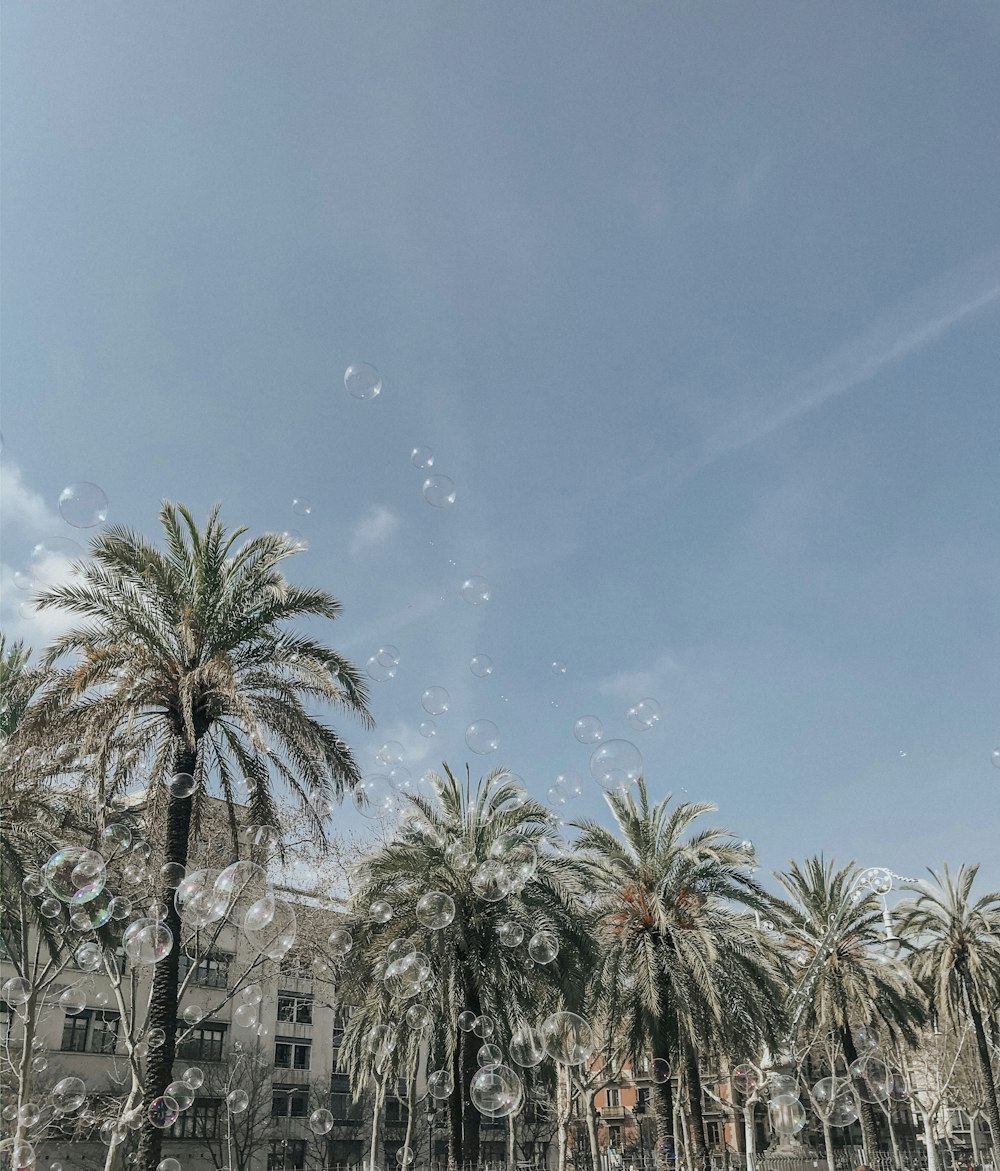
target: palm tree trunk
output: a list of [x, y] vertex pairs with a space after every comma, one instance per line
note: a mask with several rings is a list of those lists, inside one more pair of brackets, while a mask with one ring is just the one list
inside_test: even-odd
[[[463, 1080], [460, 1084], [460, 1098], [465, 1104], [462, 1121], [463, 1134], [462, 1147], [462, 1161], [477, 1165], [480, 1158], [480, 1114], [471, 1101], [470, 1092], [472, 1080], [480, 1068], [477, 1058], [478, 1049], [482, 1043], [480, 1038], [470, 1031], [464, 1035], [462, 1046], [463, 1052]], [[473, 1010], [479, 1015], [478, 998]]]
[[447, 1101], [448, 1143], [448, 1164], [451, 1171], [456, 1171], [463, 1159], [462, 1108], [463, 1091], [462, 1066], [462, 1040], [458, 1040], [452, 1054], [451, 1069], [453, 1090]]
[[656, 1134], [656, 1166], [659, 1171], [668, 1171], [670, 1164], [669, 1159], [674, 1153], [674, 1125], [673, 1121], [674, 1109], [672, 1078], [668, 1077], [664, 1082], [658, 1084], [654, 1083], [651, 1096]]
[[[167, 908], [166, 924], [173, 936], [173, 945], [167, 956], [154, 966], [153, 983], [146, 1029], [162, 1028], [165, 1040], [161, 1047], [149, 1050], [143, 1087], [143, 1102], [147, 1111], [150, 1103], [161, 1095], [171, 1080], [176, 1051], [179, 960], [181, 933], [180, 917], [175, 905], [173, 888], [163, 883], [158, 892], [158, 898]], [[192, 806], [192, 797], [179, 798], [171, 795], [167, 803], [164, 861], [186, 866]], [[163, 1130], [152, 1125], [147, 1113], [140, 1134], [136, 1171], [156, 1171], [161, 1158]], [[174, 773], [196, 774], [197, 750], [184, 747], [175, 754]]]
[[706, 1142], [701, 1079], [696, 1055], [691, 1047], [685, 1045], [684, 1054], [687, 1092], [693, 1141], [693, 1161], [696, 1168], [707, 1169], [709, 1165], [708, 1151]]
[[1000, 1154], [1000, 1110], [998, 1106], [997, 1089], [981, 1014], [971, 995], [967, 995], [967, 1002], [974, 1029], [981, 1077], [985, 1095], [985, 1105], [993, 1149], [994, 1161]]
[[[872, 1104], [862, 1099], [859, 1094], [859, 1116], [862, 1132], [865, 1159], [873, 1162], [877, 1153], [877, 1125]], [[850, 1025], [845, 1025], [842, 1031], [842, 1042], [845, 1058], [848, 1068], [856, 1061], [858, 1057]]]

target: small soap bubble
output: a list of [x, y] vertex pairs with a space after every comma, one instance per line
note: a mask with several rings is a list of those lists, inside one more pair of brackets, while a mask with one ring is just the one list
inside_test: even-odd
[[88, 482], [78, 482], [65, 487], [59, 496], [58, 507], [60, 514], [65, 522], [75, 528], [90, 528], [102, 524], [107, 517], [108, 503], [105, 493], [98, 485]]
[[356, 399], [363, 401], [369, 401], [377, 397], [382, 389], [382, 380], [376, 368], [369, 363], [359, 362], [348, 366], [345, 372], [344, 379], [345, 386], [349, 394]]
[[305, 517], [311, 515], [312, 509], [312, 505], [310, 501], [303, 497], [297, 497], [292, 500], [292, 511], [297, 515]]
[[576, 720], [574, 727], [574, 737], [580, 744], [591, 744], [599, 742], [603, 737], [603, 724], [597, 716], [591, 715], [585, 715]]
[[435, 737], [437, 733], [437, 724], [432, 720], [424, 720], [419, 725], [419, 731], [422, 736], [429, 739]]
[[491, 595], [491, 588], [487, 580], [483, 577], [474, 575], [464, 580], [461, 586], [461, 594], [465, 601], [472, 605], [477, 606], [489, 602]]
[[415, 468], [422, 470], [428, 470], [434, 465], [434, 455], [432, 449], [428, 447], [418, 445], [411, 450], [411, 462]]
[[628, 723], [634, 730], [641, 731], [649, 729], [656, 725], [661, 720], [661, 709], [659, 704], [655, 699], [644, 698], [628, 709], [627, 716]]
[[476, 676], [481, 678], [491, 676], [494, 670], [494, 665], [492, 660], [488, 655], [482, 654], [478, 654], [470, 660], [470, 670]]
[[465, 738], [467, 746], [474, 752], [480, 755], [486, 755], [498, 750], [500, 743], [500, 734], [497, 725], [489, 720], [484, 719], [474, 721], [467, 726]]
[[456, 497], [456, 490], [454, 482], [448, 477], [443, 475], [432, 475], [424, 480], [422, 488], [423, 495], [427, 503], [437, 508], [445, 508], [454, 504]]
[[566, 663], [560, 660], [556, 660], [551, 663], [551, 669], [552, 673], [558, 676], [564, 676], [567, 672], [567, 667]]
[[637, 747], [629, 741], [615, 739], [603, 742], [592, 753], [590, 761], [590, 771], [595, 781], [606, 791], [625, 790], [638, 781], [642, 774], [643, 764], [642, 756]]
[[450, 699], [449, 694], [445, 688], [438, 686], [431, 686], [424, 691], [421, 697], [421, 705], [430, 716], [437, 716], [443, 714], [449, 710]]

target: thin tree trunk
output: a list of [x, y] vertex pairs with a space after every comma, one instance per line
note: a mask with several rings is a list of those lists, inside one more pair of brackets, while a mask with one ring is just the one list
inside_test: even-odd
[[[176, 1051], [179, 958], [181, 937], [180, 917], [175, 905], [173, 888], [162, 883], [157, 896], [167, 909], [166, 924], [173, 936], [173, 945], [168, 955], [154, 966], [152, 993], [147, 1020], [147, 1030], [162, 1028], [165, 1040], [161, 1047], [149, 1050], [143, 1087], [143, 1102], [146, 1113], [140, 1133], [136, 1171], [156, 1171], [161, 1158], [163, 1130], [151, 1124], [148, 1114], [149, 1104], [161, 1095], [171, 1080]], [[166, 806], [165, 863], [187, 864], [189, 835], [192, 807], [192, 797], [179, 798], [171, 795]], [[195, 774], [197, 762], [197, 749], [183, 748], [176, 753], [173, 766], [174, 773]]]
[[891, 1098], [884, 1104], [886, 1115], [886, 1121], [892, 1149], [894, 1162], [894, 1166], [901, 1171], [903, 1166], [892, 1116], [892, 1100]]
[[[859, 1095], [859, 1115], [862, 1132], [864, 1153], [866, 1160], [874, 1162], [877, 1152], [877, 1125], [872, 1104], [866, 1101]], [[857, 1060], [858, 1056], [855, 1046], [850, 1025], [845, 1025], [842, 1031], [842, 1041], [844, 1054], [848, 1068]]]
[[687, 1093], [693, 1142], [693, 1161], [695, 1166], [705, 1171], [709, 1165], [709, 1159], [705, 1133], [701, 1078], [696, 1055], [691, 1047], [684, 1046], [685, 1073], [687, 1084]]
[[28, 999], [24, 1005], [24, 1024], [20, 1059], [18, 1063], [18, 1084], [17, 1097], [18, 1119], [15, 1137], [16, 1142], [26, 1142], [29, 1129], [28, 1125], [21, 1119], [21, 1109], [30, 1099], [33, 1072], [32, 1064], [34, 1056], [32, 1046], [36, 1021], [36, 1004], [40, 989], [33, 984]]
[[570, 1090], [570, 1080], [568, 1070], [560, 1064], [556, 1071], [557, 1132], [557, 1171], [566, 1171], [566, 1159], [568, 1143], [567, 1125], [572, 1105], [572, 1096]]
[[927, 1171], [938, 1171], [938, 1164], [933, 1122], [930, 1113], [922, 1110], [921, 1115], [923, 1123], [924, 1140], [927, 1156]]
[[[749, 1102], [743, 1106], [743, 1119], [746, 1163], [746, 1171], [755, 1171], [756, 1165], [756, 1141], [755, 1118], [755, 1103]], [[833, 1171], [832, 1163], [829, 1171]]]
[[585, 1104], [585, 1115], [592, 1166], [593, 1171], [602, 1171], [596, 1119], [594, 1107], [594, 1093], [588, 1089], [582, 1089], [581, 1093]]
[[998, 1109], [998, 1100], [996, 1083], [993, 1073], [982, 1017], [971, 996], [967, 996], [967, 1002], [974, 1029], [981, 1078], [985, 1094], [985, 1110], [991, 1135], [994, 1161], [1000, 1156], [1000, 1109]]
[[507, 1119], [506, 1163], [508, 1167], [513, 1167], [515, 1160], [515, 1124], [513, 1115], [509, 1115]]
[[825, 1151], [828, 1168], [828, 1171], [835, 1171], [835, 1161], [834, 1150], [832, 1142], [832, 1129], [828, 1119], [826, 1116], [821, 1115]]
[[376, 1084], [369, 1154], [369, 1171], [375, 1171], [378, 1133], [378, 1121], [384, 1100], [385, 1086], [385, 1081]]

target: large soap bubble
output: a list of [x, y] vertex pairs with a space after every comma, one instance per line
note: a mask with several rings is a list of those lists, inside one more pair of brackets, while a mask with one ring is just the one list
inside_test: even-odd
[[445, 508], [454, 504], [456, 497], [456, 488], [454, 483], [448, 476], [436, 474], [426, 478], [423, 483], [422, 492], [427, 503], [438, 508]]
[[444, 688], [439, 686], [431, 686], [424, 690], [421, 697], [421, 705], [428, 714], [434, 716], [442, 715], [449, 710], [450, 698], [448, 691]]
[[596, 1051], [596, 1041], [593, 1028], [584, 1018], [572, 1012], [561, 1011], [552, 1014], [543, 1021], [540, 1032], [544, 1049], [557, 1062], [567, 1065], [577, 1065], [586, 1061]]
[[455, 905], [453, 899], [444, 892], [436, 891], [430, 891], [423, 894], [416, 904], [416, 917], [423, 925], [432, 930], [440, 930], [450, 925], [455, 918]]
[[798, 1133], [804, 1128], [806, 1121], [806, 1113], [805, 1108], [800, 1100], [783, 1095], [776, 1099], [772, 1099], [768, 1105], [768, 1112], [771, 1125], [775, 1132], [784, 1136], [790, 1136]]
[[542, 1038], [538, 1031], [529, 1027], [521, 1027], [513, 1032], [508, 1049], [511, 1061], [522, 1068], [529, 1068], [539, 1065], [545, 1056], [545, 1051]]
[[103, 890], [107, 880], [106, 864], [101, 854], [83, 847], [67, 846], [54, 853], [45, 864], [42, 870], [42, 878], [52, 894], [62, 901], [78, 906], [97, 898]]
[[101, 524], [106, 520], [108, 509], [108, 501], [104, 492], [98, 485], [88, 482], [79, 482], [68, 485], [60, 494], [57, 507], [65, 523], [77, 528], [90, 528]]
[[638, 781], [642, 774], [643, 766], [643, 758], [638, 748], [629, 741], [617, 739], [602, 742], [593, 752], [590, 759], [590, 769], [592, 777], [603, 788], [608, 791], [625, 790]]
[[444, 1100], [450, 1096], [454, 1089], [454, 1082], [450, 1071], [446, 1069], [438, 1069], [429, 1074], [427, 1080], [427, 1089], [429, 1096], [438, 1101]]
[[39, 542], [33, 547], [29, 560], [29, 570], [36, 586], [43, 588], [56, 586], [72, 576], [74, 565], [84, 557], [84, 551], [78, 543], [68, 538], [52, 537]]
[[848, 1073], [855, 1090], [862, 1101], [873, 1104], [884, 1102], [890, 1095], [892, 1089], [893, 1077], [887, 1066], [881, 1059], [870, 1054], [859, 1058], [850, 1065]]
[[523, 1086], [519, 1077], [511, 1068], [499, 1064], [496, 1068], [481, 1069], [474, 1075], [470, 1087], [470, 1098], [477, 1109], [488, 1118], [500, 1118], [507, 1117], [517, 1112], [523, 1100]]
[[528, 945], [528, 952], [532, 960], [537, 964], [544, 965], [553, 962], [559, 953], [559, 943], [555, 934], [546, 930], [541, 930], [532, 936]]
[[472, 722], [467, 728], [465, 737], [467, 746], [474, 752], [480, 755], [486, 755], [496, 751], [500, 745], [500, 734], [497, 725], [488, 719], [481, 719]]
[[133, 964], [144, 966], [154, 965], [170, 954], [174, 944], [173, 934], [167, 925], [154, 918], [141, 918], [134, 921], [125, 930], [122, 937], [122, 946], [126, 956]]
[[86, 1084], [81, 1078], [74, 1076], [69, 1076], [61, 1079], [53, 1087], [50, 1095], [53, 1106], [56, 1111], [63, 1114], [73, 1113], [80, 1109], [86, 1099]]
[[196, 871], [186, 875], [177, 886], [174, 893], [174, 903], [182, 922], [189, 927], [200, 928], [221, 920], [227, 912], [231, 895], [216, 886], [221, 875], [220, 871], [209, 869]]
[[661, 709], [659, 704], [656, 700], [649, 698], [644, 698], [628, 709], [627, 720], [629, 724], [634, 730], [641, 731], [651, 728], [659, 722], [661, 717]]
[[267, 958], [276, 961], [281, 960], [291, 949], [295, 942], [297, 930], [297, 923], [294, 908], [287, 900], [275, 899], [273, 914], [268, 922], [257, 927], [244, 925], [243, 934], [252, 947]]
[[188, 1109], [194, 1103], [195, 1093], [191, 1086], [182, 1079], [177, 1079], [169, 1083], [164, 1092], [165, 1096], [173, 1098], [181, 1111]]
[[398, 796], [388, 777], [382, 774], [371, 774], [356, 785], [352, 792], [352, 800], [358, 812], [368, 819], [375, 820], [391, 816], [397, 808]]
[[513, 887], [513, 877], [507, 866], [495, 859], [487, 859], [478, 866], [472, 878], [472, 888], [477, 896], [487, 902], [498, 902], [510, 894]]
[[356, 362], [348, 366], [345, 372], [344, 379], [345, 387], [351, 396], [362, 401], [370, 401], [379, 395], [382, 389], [382, 380], [376, 368], [367, 362]]
[[151, 1101], [147, 1110], [147, 1115], [152, 1126], [158, 1129], [164, 1129], [173, 1125], [179, 1116], [180, 1110], [175, 1100], [167, 1096], [159, 1096]]
[[334, 1123], [334, 1119], [331, 1111], [325, 1108], [320, 1108], [313, 1111], [309, 1118], [309, 1128], [314, 1134], [322, 1136], [328, 1133], [332, 1130]]

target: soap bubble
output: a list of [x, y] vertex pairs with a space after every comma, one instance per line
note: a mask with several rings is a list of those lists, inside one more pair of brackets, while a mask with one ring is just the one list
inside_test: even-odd
[[465, 738], [467, 746], [474, 752], [480, 755], [486, 755], [498, 750], [500, 743], [500, 736], [498, 726], [490, 720], [483, 719], [474, 721], [467, 727]]
[[470, 660], [470, 670], [476, 676], [481, 678], [491, 676], [494, 670], [494, 665], [492, 660], [488, 655], [482, 654], [478, 654]]
[[191, 1089], [196, 1090], [201, 1087], [204, 1082], [204, 1071], [199, 1067], [193, 1066], [187, 1068], [183, 1073], [181, 1078]]
[[550, 666], [553, 674], [558, 675], [565, 675], [567, 672], [567, 667], [566, 663], [560, 660], [552, 662]]
[[421, 470], [428, 470], [434, 465], [434, 455], [432, 449], [428, 447], [418, 445], [411, 450], [411, 462], [414, 467]]
[[472, 888], [477, 896], [487, 902], [498, 902], [507, 896], [511, 891], [513, 884], [512, 876], [508, 868], [502, 863], [494, 859], [488, 859], [478, 866], [472, 878]]
[[310, 501], [303, 497], [297, 497], [292, 500], [292, 510], [296, 515], [303, 516], [309, 516], [312, 511], [312, 505]]
[[450, 1096], [454, 1089], [454, 1083], [450, 1071], [446, 1069], [438, 1069], [429, 1074], [427, 1080], [427, 1089], [429, 1096], [439, 1101], [444, 1100]]
[[369, 910], [369, 916], [372, 922], [381, 925], [391, 921], [393, 914], [393, 910], [390, 904], [386, 900], [378, 899], [371, 903]]
[[768, 1105], [768, 1112], [771, 1125], [775, 1132], [781, 1135], [790, 1136], [799, 1133], [806, 1124], [806, 1109], [798, 1099], [783, 1097], [779, 1100], [772, 1099]]
[[383, 661], [380, 652], [368, 658], [366, 665], [366, 672], [370, 678], [377, 682], [384, 682], [395, 678], [398, 671], [398, 657], [388, 662]]
[[163, 886], [175, 889], [183, 880], [187, 869], [181, 863], [171, 862], [163, 865], [160, 870], [160, 878]]
[[98, 970], [102, 962], [102, 953], [100, 945], [92, 941], [87, 941], [79, 945], [74, 952], [74, 962], [79, 970], [90, 973]]
[[656, 1084], [665, 1084], [670, 1078], [670, 1066], [668, 1060], [661, 1058], [654, 1058], [651, 1064], [650, 1071], [652, 1081]]
[[628, 709], [626, 716], [628, 724], [635, 730], [641, 731], [650, 729], [660, 721], [661, 715], [661, 709], [659, 704], [656, 700], [649, 698], [644, 698]]
[[825, 1077], [816, 1082], [811, 1089], [811, 1095], [815, 1103], [819, 1106], [830, 1106], [840, 1097], [851, 1094], [850, 1081], [833, 1077]]
[[180, 1079], [169, 1082], [164, 1092], [165, 1096], [172, 1098], [176, 1101], [179, 1110], [183, 1111], [187, 1109], [193, 1104], [195, 1096], [194, 1091], [186, 1081]]
[[163, 960], [171, 952], [174, 942], [173, 935], [168, 925], [151, 918], [139, 918], [128, 926], [122, 936], [122, 947], [128, 959], [136, 965], [153, 965]]
[[165, 778], [166, 787], [171, 796], [177, 799], [184, 799], [190, 797], [195, 791], [197, 787], [197, 781], [192, 775], [185, 773], [178, 773]]
[[454, 482], [446, 475], [433, 475], [426, 478], [423, 483], [422, 490], [425, 500], [431, 505], [438, 508], [445, 508], [454, 504], [456, 497], [456, 490]]
[[540, 1030], [543, 1046], [547, 1054], [559, 1063], [567, 1065], [577, 1065], [586, 1061], [596, 1051], [596, 1042], [593, 1029], [585, 1019], [571, 1012], [561, 1011], [552, 1014], [544, 1020]]
[[444, 854], [446, 863], [457, 873], [463, 873], [474, 868], [476, 861], [475, 854], [460, 840], [455, 840], [446, 847]]
[[9, 1165], [13, 1171], [25, 1171], [35, 1165], [35, 1150], [32, 1144], [24, 1140], [15, 1140], [10, 1149], [10, 1161]]
[[106, 866], [103, 857], [95, 851], [81, 847], [69, 846], [58, 851], [49, 858], [42, 869], [42, 877], [51, 893], [63, 902], [77, 906], [97, 898], [102, 891], [107, 880]]
[[249, 1097], [245, 1090], [240, 1089], [236, 1089], [229, 1092], [226, 1097], [227, 1106], [230, 1112], [236, 1114], [244, 1112], [247, 1108], [249, 1104]]
[[839, 1095], [833, 1102], [826, 1113], [827, 1122], [834, 1127], [844, 1127], [852, 1125], [856, 1122], [859, 1116], [859, 1110], [856, 1098], [853, 1093], [849, 1092], [843, 1095]]
[[382, 744], [377, 754], [376, 758], [378, 762], [384, 765], [395, 765], [403, 762], [405, 755], [405, 750], [403, 745], [399, 741], [391, 740]]
[[58, 1112], [66, 1114], [75, 1112], [82, 1106], [86, 1099], [86, 1084], [81, 1078], [74, 1076], [69, 1076], [61, 1079], [53, 1087], [50, 1095], [54, 1107]]
[[402, 1000], [408, 999], [419, 993], [426, 971], [418, 956], [422, 958], [421, 953], [415, 952], [394, 960], [387, 965], [384, 976], [384, 982], [391, 995]]
[[225, 915], [229, 907], [230, 894], [217, 888], [216, 884], [221, 877], [221, 872], [214, 870], [198, 870], [185, 875], [175, 889], [174, 904], [183, 923], [189, 927], [200, 928], [221, 920]]
[[457, 1018], [458, 1028], [463, 1032], [471, 1032], [475, 1024], [477, 1017], [475, 1013], [467, 1009], [462, 1011]]
[[502, 1064], [503, 1055], [499, 1046], [491, 1043], [486, 1043], [477, 1051], [477, 1060], [480, 1067], [484, 1069], [492, 1069]]
[[483, 1014], [475, 1017], [472, 1027], [472, 1032], [482, 1039], [489, 1039], [495, 1033], [495, 1024], [490, 1016]]
[[603, 724], [597, 716], [591, 715], [585, 715], [576, 720], [574, 727], [574, 737], [580, 744], [589, 744], [596, 743], [603, 738]]
[[386, 963], [390, 964], [398, 960], [414, 954], [416, 951], [416, 944], [409, 938], [405, 936], [400, 936], [390, 942], [386, 950]]
[[479, 1070], [473, 1077], [470, 1087], [470, 1097], [473, 1104], [487, 1118], [500, 1118], [507, 1117], [517, 1112], [523, 1100], [523, 1086], [517, 1074], [508, 1067], [499, 1064], [496, 1068]]
[[431, 686], [424, 691], [421, 697], [421, 705], [430, 716], [440, 716], [449, 710], [450, 699], [449, 694], [445, 688], [438, 686]]
[[165, 1042], [165, 1030], [159, 1027], [155, 1027], [148, 1030], [145, 1038], [150, 1048], [161, 1048]]
[[166, 1157], [159, 1162], [157, 1166], [157, 1171], [182, 1171], [182, 1166], [179, 1160], [173, 1157]]
[[367, 819], [374, 820], [391, 816], [397, 808], [397, 796], [387, 776], [383, 774], [371, 774], [356, 785], [352, 792], [352, 800], [357, 811]]
[[451, 924], [455, 916], [455, 904], [451, 897], [444, 892], [436, 891], [428, 891], [417, 902], [415, 911], [417, 919], [425, 926], [432, 930], [440, 930]]
[[426, 1005], [412, 1005], [407, 1009], [406, 1016], [407, 1025], [415, 1032], [422, 1032], [432, 1025], [433, 1017], [431, 1011]]
[[202, 1021], [206, 1014], [204, 1008], [198, 1004], [193, 1003], [185, 1006], [181, 1013], [181, 1017], [185, 1024], [192, 1026], [196, 1025]]
[[509, 948], [516, 948], [523, 940], [525, 934], [523, 928], [517, 923], [509, 920], [499, 924], [496, 929], [498, 937], [502, 945]]
[[273, 920], [276, 905], [274, 896], [269, 893], [250, 905], [244, 914], [243, 923], [244, 929], [252, 932], [259, 931], [265, 927]]
[[435, 737], [437, 733], [437, 726], [434, 721], [430, 720], [420, 722], [418, 729], [421, 735], [428, 739]]
[[461, 586], [461, 594], [465, 601], [472, 605], [477, 606], [489, 602], [491, 595], [491, 588], [487, 580], [483, 577], [474, 575], [464, 580]]
[[559, 949], [558, 941], [555, 935], [545, 930], [535, 933], [530, 940], [528, 946], [528, 953], [534, 962], [543, 965], [550, 963], [557, 957]]
[[1000, 746], [991, 752], [991, 762], [994, 767], [1000, 768]]
[[413, 1150], [409, 1147], [405, 1145], [397, 1149], [395, 1157], [398, 1167], [408, 1167], [413, 1163], [415, 1156]]
[[767, 1082], [767, 1089], [771, 1099], [789, 1096], [796, 1099], [799, 1095], [799, 1089], [798, 1082], [795, 1076], [778, 1072], [769, 1072]]
[[529, 1027], [520, 1027], [512, 1034], [509, 1046], [510, 1060], [522, 1068], [531, 1068], [539, 1065], [546, 1055], [541, 1036], [537, 1030]]
[[22, 570], [18, 570], [14, 572], [13, 580], [15, 587], [23, 591], [27, 591], [33, 589], [35, 585], [35, 579], [29, 572]]
[[78, 543], [68, 538], [54, 537], [45, 539], [34, 546], [29, 558], [29, 570], [36, 585], [42, 588], [58, 585], [71, 575], [74, 564], [84, 558], [84, 551]]
[[101, 837], [102, 846], [111, 854], [128, 849], [132, 841], [132, 833], [128, 826], [114, 822], [107, 825], [102, 832]]
[[85, 990], [79, 986], [70, 986], [63, 990], [59, 997], [58, 1002], [64, 1013], [71, 1016], [80, 1013], [86, 1006], [87, 998]]
[[90, 528], [102, 524], [107, 517], [108, 503], [105, 493], [98, 485], [88, 482], [80, 482], [68, 485], [59, 495], [58, 506], [60, 514], [65, 522], [75, 528]]
[[263, 867], [249, 860], [244, 859], [233, 863], [223, 869], [214, 880], [214, 889], [217, 894], [227, 900], [227, 904], [236, 910], [238, 903], [244, 903], [255, 902], [270, 892], [271, 884]]
[[45, 883], [41, 873], [32, 873], [26, 875], [22, 882], [22, 890], [31, 897], [36, 897], [42, 894], [45, 889]]
[[328, 940], [330, 946], [334, 953], [340, 956], [346, 956], [351, 950], [353, 946], [353, 936], [351, 931], [345, 927], [336, 927], [330, 933]]
[[275, 899], [273, 915], [267, 923], [259, 927], [250, 927], [244, 923], [244, 935], [250, 945], [265, 957], [274, 961], [279, 961], [290, 951], [295, 942], [297, 931], [296, 915], [292, 904], [282, 899]]
[[880, 1059], [869, 1054], [858, 1058], [849, 1066], [848, 1073], [855, 1090], [862, 1101], [873, 1104], [883, 1102], [889, 1097], [892, 1087], [892, 1075], [885, 1063]]
[[358, 362], [348, 366], [345, 372], [344, 379], [345, 386], [349, 394], [356, 399], [363, 401], [370, 401], [379, 395], [382, 389], [382, 380], [376, 368], [368, 363]]
[[177, 1102], [168, 1096], [161, 1096], [153, 1099], [150, 1103], [147, 1111], [147, 1115], [152, 1126], [159, 1129], [164, 1129], [173, 1125], [176, 1121], [180, 1111]]
[[878, 1047], [878, 1039], [877, 1034], [871, 1026], [856, 1028], [853, 1035], [856, 1048], [859, 1053], [870, 1053]]
[[333, 1128], [334, 1120], [331, 1111], [325, 1108], [320, 1108], [313, 1111], [309, 1118], [309, 1127], [312, 1132], [317, 1135], [325, 1135]]
[[615, 739], [602, 742], [592, 753], [590, 761], [590, 772], [596, 782], [607, 791], [623, 790], [638, 781], [642, 774], [643, 763], [642, 756], [637, 747], [629, 741]]

